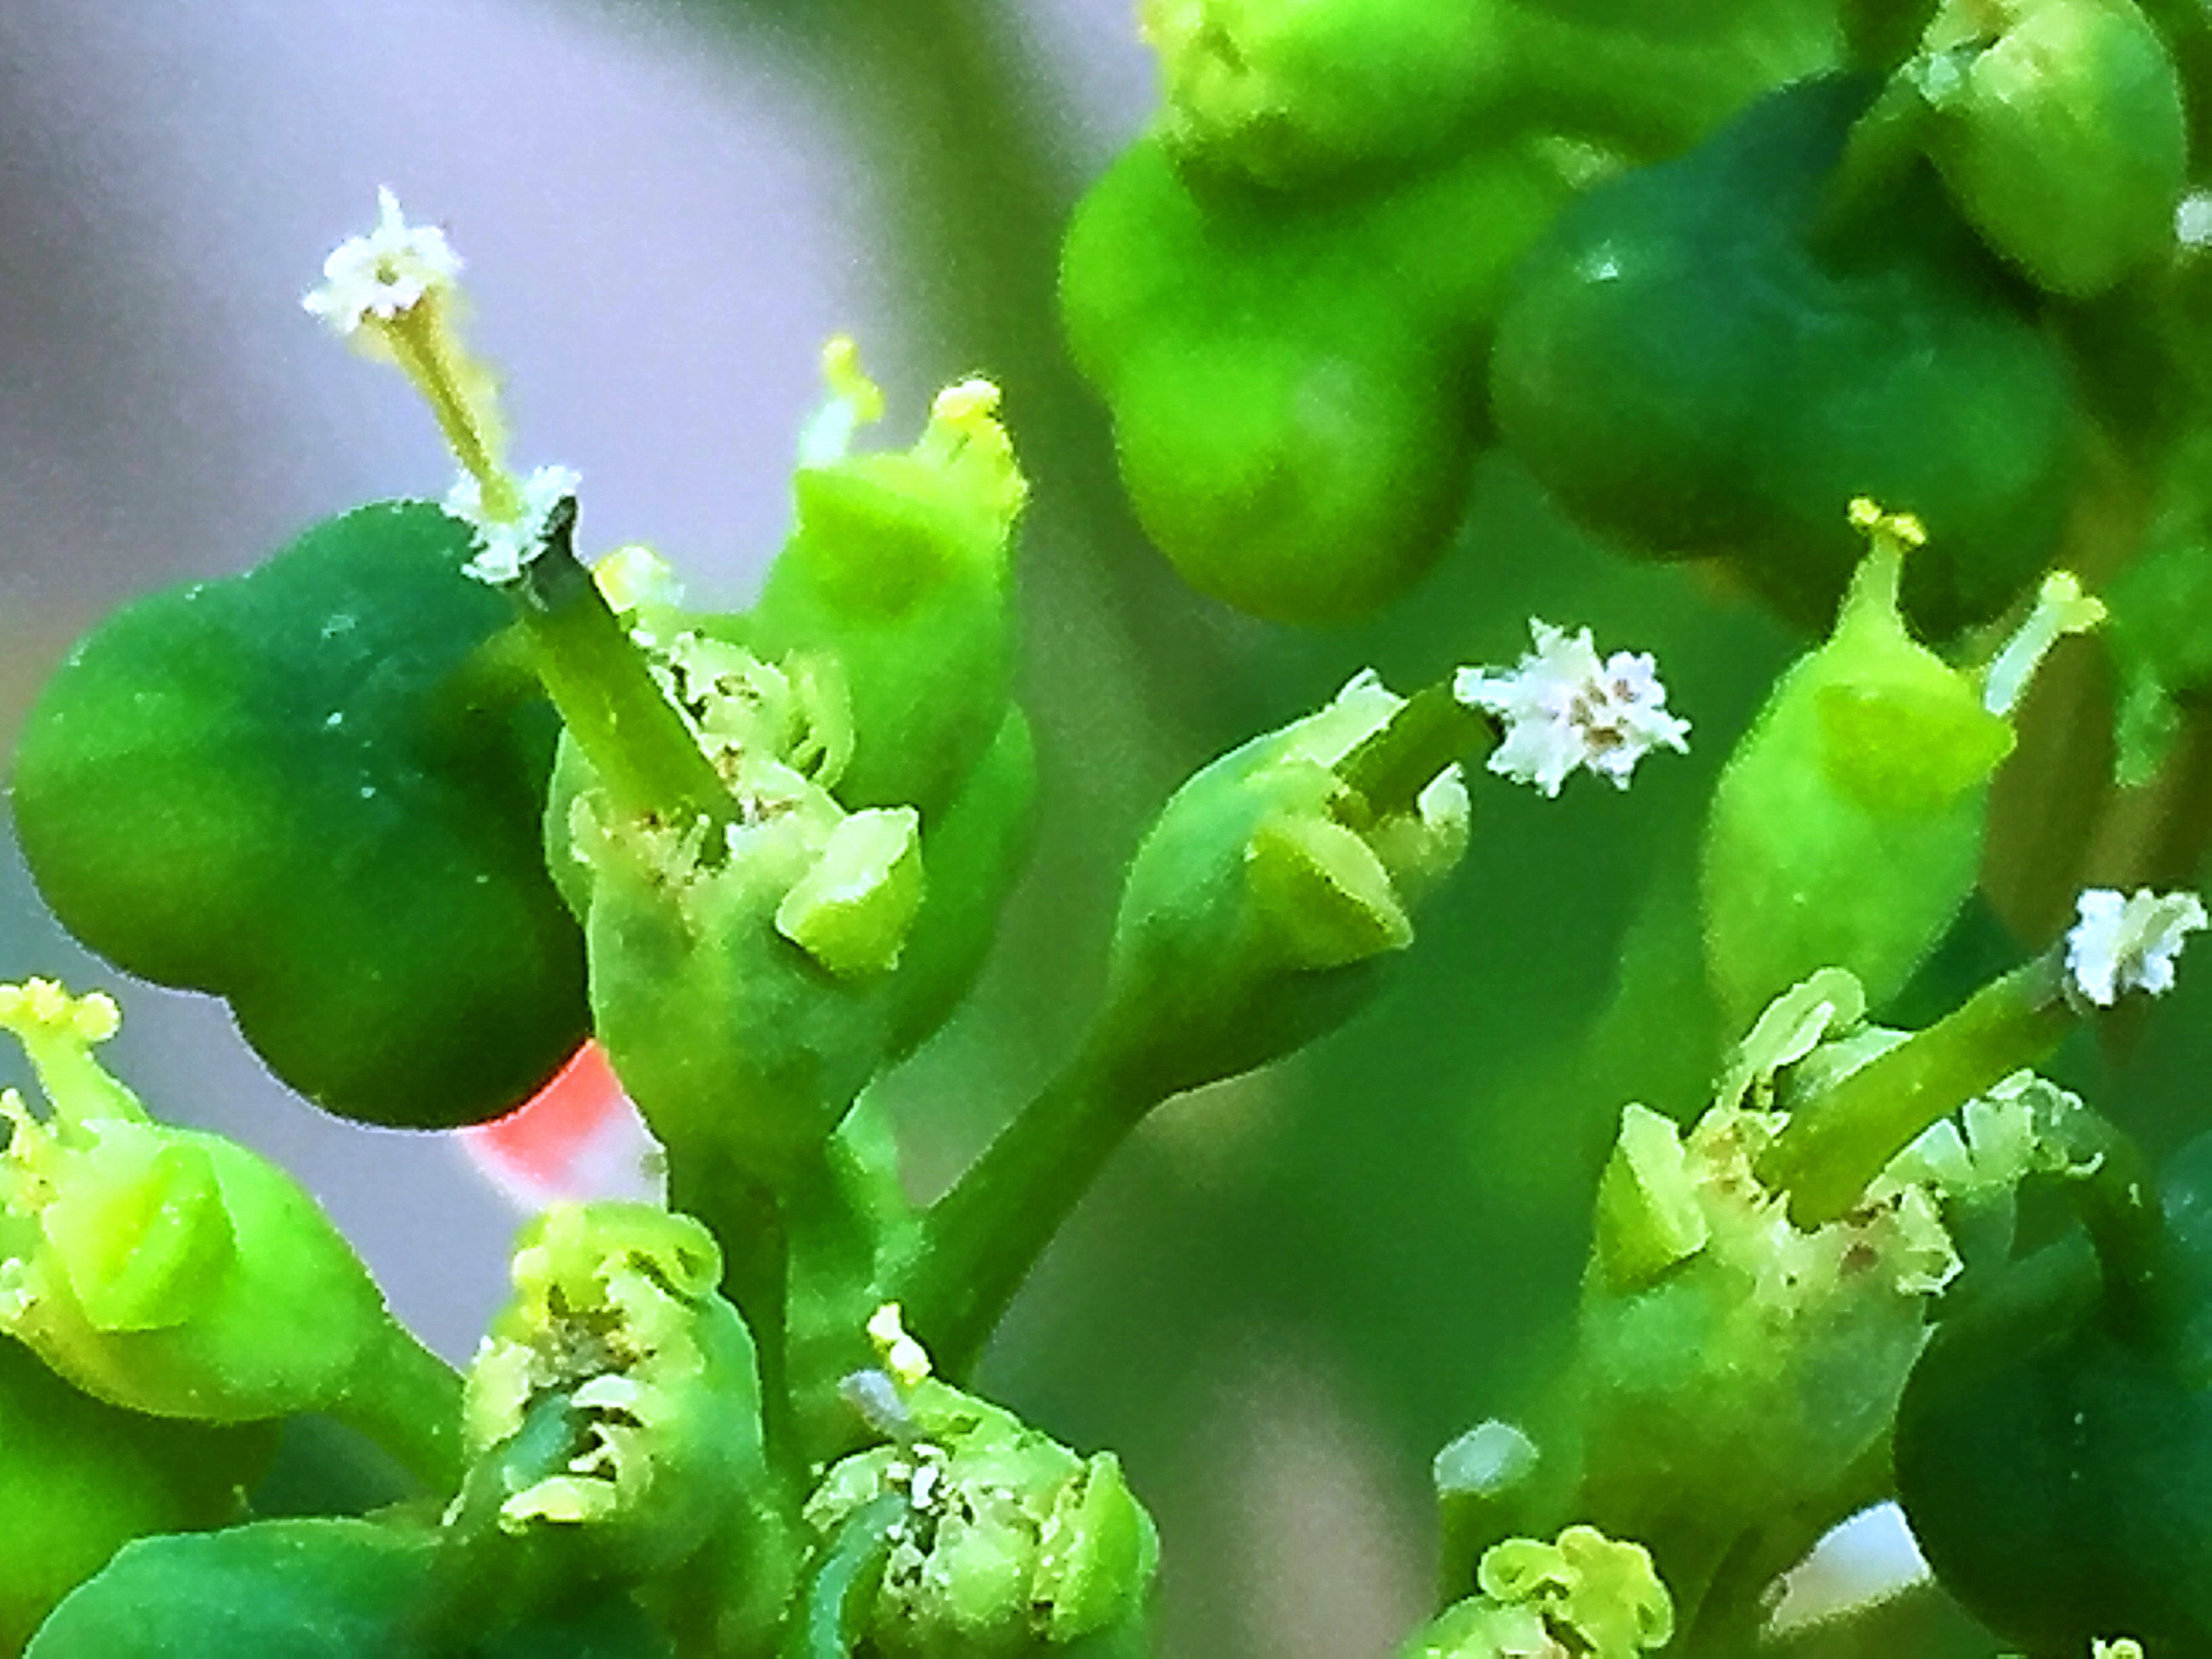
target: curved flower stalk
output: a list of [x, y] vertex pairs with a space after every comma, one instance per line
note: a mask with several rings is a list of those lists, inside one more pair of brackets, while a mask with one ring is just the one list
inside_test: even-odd
[[227, 1139], [161, 1124], [91, 1054], [120, 1023], [114, 1003], [101, 994], [74, 998], [50, 981], [0, 987], [0, 1024], [29, 1054], [52, 1115], [36, 1117], [13, 1090], [0, 1096], [12, 1133], [0, 1165], [0, 1326], [88, 1394], [138, 1412], [234, 1424], [313, 1410], [345, 1418], [380, 1440], [435, 1489], [451, 1480], [456, 1379], [395, 1322], [356, 1255], [312, 1198], [273, 1164]]

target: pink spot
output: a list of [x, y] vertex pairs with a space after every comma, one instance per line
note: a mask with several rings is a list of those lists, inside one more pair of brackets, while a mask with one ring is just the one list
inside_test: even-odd
[[561, 1199], [659, 1196], [658, 1148], [596, 1042], [587, 1042], [539, 1093], [503, 1117], [459, 1132], [461, 1140], [476, 1167], [518, 1204], [533, 1209]]

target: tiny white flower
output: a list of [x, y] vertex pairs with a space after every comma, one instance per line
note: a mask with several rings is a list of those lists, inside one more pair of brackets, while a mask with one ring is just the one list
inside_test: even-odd
[[566, 466], [550, 465], [536, 469], [522, 484], [522, 511], [513, 520], [493, 519], [485, 513], [480, 481], [467, 472], [459, 476], [444, 500], [446, 512], [473, 527], [477, 551], [463, 568], [467, 574], [492, 586], [501, 586], [518, 580], [524, 568], [542, 553], [551, 514], [561, 501], [576, 492], [580, 482], [580, 474]]
[[324, 262], [325, 283], [303, 297], [303, 307], [343, 336], [355, 335], [369, 318], [388, 324], [408, 313], [434, 292], [451, 290], [464, 264], [438, 227], [408, 224], [392, 191], [380, 187], [379, 221], [373, 232], [343, 241]]
[[1489, 757], [1488, 769], [1555, 797], [1569, 775], [1583, 768], [1626, 788], [1638, 761], [1656, 747], [1686, 752], [1690, 723], [1666, 711], [1666, 695], [1650, 654], [1619, 652], [1601, 661], [1587, 628], [1572, 635], [1540, 621], [1531, 620], [1534, 647], [1510, 673], [1496, 674], [1464, 667], [1455, 676], [1454, 694], [1462, 702], [1498, 716], [1506, 728], [1504, 740]]
[[2174, 963], [2187, 933], [2208, 927], [2206, 907], [2193, 891], [2157, 894], [2142, 888], [2124, 897], [2114, 889], [2083, 890], [2077, 900], [2078, 921], [2066, 938], [2065, 969], [2069, 986], [2092, 1004], [2109, 1007], [2130, 989], [2162, 995], [2174, 982]]

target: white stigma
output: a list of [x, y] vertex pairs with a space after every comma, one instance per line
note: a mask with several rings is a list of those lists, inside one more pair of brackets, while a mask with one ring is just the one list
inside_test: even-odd
[[2068, 986], [2096, 1006], [2109, 1007], [2130, 989], [2160, 995], [2174, 984], [2174, 963], [2188, 933], [2208, 927], [2206, 907], [2193, 891], [2157, 894], [2142, 888], [2124, 897], [2114, 889], [2083, 890], [2077, 900], [2078, 921], [2066, 937], [2065, 969]]
[[1690, 723], [1666, 711], [1666, 695], [1650, 654], [1619, 652], [1601, 661], [1587, 628], [1572, 635], [1540, 621], [1531, 620], [1534, 647], [1510, 673], [1498, 674], [1462, 667], [1454, 679], [1454, 694], [1463, 704], [1496, 715], [1505, 726], [1504, 738], [1489, 758], [1487, 769], [1556, 797], [1566, 777], [1585, 769], [1626, 789], [1638, 762], [1656, 747], [1686, 752]]
[[428, 296], [453, 290], [464, 263], [438, 227], [408, 224], [392, 191], [380, 187], [379, 222], [373, 232], [343, 241], [324, 262], [324, 283], [304, 296], [302, 307], [343, 337], [356, 334], [370, 319], [387, 325], [410, 312]]
[[503, 586], [519, 580], [523, 570], [543, 553], [551, 514], [562, 500], [574, 495], [580, 483], [580, 474], [566, 466], [550, 465], [536, 469], [522, 484], [522, 509], [514, 520], [497, 520], [485, 514], [481, 483], [472, 474], [462, 473], [449, 491], [443, 505], [447, 512], [473, 528], [477, 551], [464, 568], [466, 574], [492, 586]]

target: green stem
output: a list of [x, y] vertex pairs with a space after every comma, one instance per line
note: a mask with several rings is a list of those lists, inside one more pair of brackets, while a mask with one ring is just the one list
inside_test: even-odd
[[458, 1489], [463, 1470], [459, 1427], [462, 1382], [459, 1373], [395, 1323], [390, 1327], [386, 1341], [359, 1368], [343, 1399], [331, 1407], [329, 1414], [378, 1445], [432, 1493], [442, 1497]]
[[722, 1291], [738, 1310], [754, 1340], [761, 1391], [763, 1439], [770, 1465], [792, 1480], [801, 1480], [803, 1469], [788, 1365], [789, 1246], [784, 1215], [776, 1193], [742, 1177], [715, 1159], [702, 1172], [700, 1158], [678, 1157], [670, 1160], [670, 1207], [699, 1218], [714, 1233], [723, 1252]]
[[1449, 680], [1423, 688], [1407, 699], [1386, 723], [1338, 762], [1334, 770], [1357, 803], [1358, 827], [1411, 810], [1423, 791], [1447, 768], [1497, 744], [1502, 735], [1495, 718], [1460, 702]]
[[591, 763], [617, 811], [629, 816], [684, 825], [703, 818], [716, 833], [735, 819], [736, 803], [681, 716], [654, 680], [642, 655], [574, 551], [574, 503], [569, 499], [556, 508], [541, 554], [526, 564], [514, 590], [521, 627], [532, 649], [533, 665], [568, 732]]
[[897, 1275], [895, 1289], [908, 1327], [925, 1343], [938, 1364], [956, 1379], [967, 1375], [1030, 1270], [1115, 1152], [1158, 1100], [1152, 1091], [1131, 1086], [1085, 1054], [1022, 1109], [955, 1184], [927, 1212], [919, 1245]]
[[1997, 1082], [2045, 1057], [2064, 1036], [2075, 1018], [2063, 993], [2063, 963], [2053, 952], [1984, 988], [1956, 1011], [1849, 1074], [1827, 1092], [1799, 1108], [1760, 1163], [1759, 1175], [1770, 1185], [1790, 1194], [1791, 1219], [1808, 1229], [1842, 1217], [1858, 1203], [1867, 1186], [1894, 1157], [1929, 1127]]

